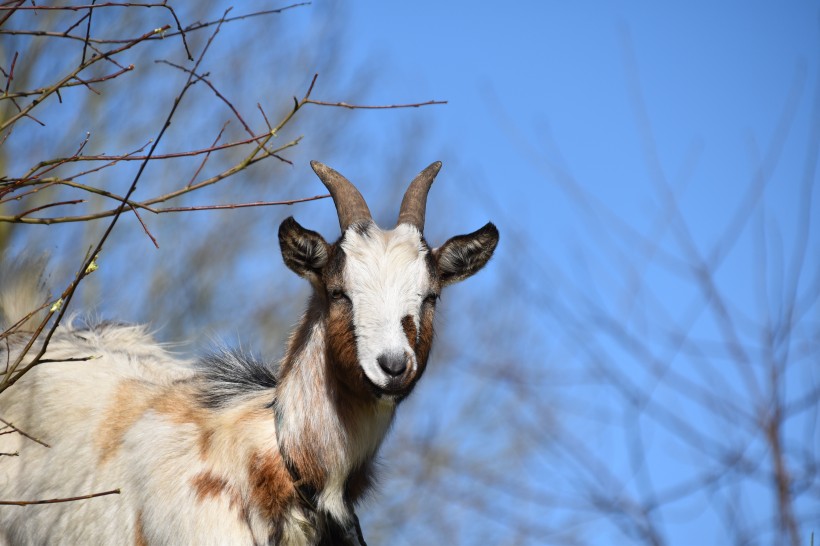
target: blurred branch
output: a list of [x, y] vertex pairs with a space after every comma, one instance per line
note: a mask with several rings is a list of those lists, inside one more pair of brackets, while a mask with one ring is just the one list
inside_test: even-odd
[[[163, 32], [148, 38], [149, 41], [158, 40], [163, 40], [169, 37], [182, 36], [184, 43], [186, 34], [207, 28], [223, 22], [227, 23], [255, 17], [280, 13], [295, 8], [310, 5], [312, 2], [302, 2], [276, 9], [264, 10], [223, 19], [194, 23], [184, 28], [177, 26], [177, 31]], [[95, 38], [69, 34], [70, 30], [62, 32], [31, 30], [0, 29], [0, 34], [40, 37], [61, 38], [79, 41], [89, 45], [93, 44], [100, 45], [126, 43], [134, 40], [126, 38]], [[92, 10], [99, 7], [116, 7], [97, 4], [93, 4], [82, 7], [49, 7], [53, 11], [76, 11], [80, 9], [87, 9]], [[0, 13], [6, 11], [5, 19], [9, 17], [19, 8], [8, 7], [4, 10], [0, 8]], [[166, 2], [154, 4], [145, 4], [144, 7], [166, 7], [170, 9]], [[34, 11], [39, 11], [46, 9], [39, 5], [23, 8]], [[186, 43], [185, 47], [188, 54], [188, 60], [193, 60]], [[130, 7], [125, 3], [116, 5], [117, 7]], [[25, 0], [18, 3], [22, 4]]]
[[[82, 85], [90, 88], [90, 84], [106, 82], [118, 77], [127, 72], [134, 70], [134, 65], [129, 65], [109, 74], [84, 80], [80, 80], [76, 75], [72, 77], [77, 81], [69, 81], [60, 86], [60, 89], [64, 89]], [[8, 76], [6, 90], [4, 94], [0, 96], [0, 100], [18, 98], [36, 95], [43, 95], [49, 92], [49, 88], [42, 88], [20, 91], [12, 93], [8, 93], [8, 83], [12, 81], [13, 77], [13, 73]]]
[[8, 501], [0, 500], [0, 505], [24, 506], [37, 505], [60, 503], [71, 502], [83, 500], [122, 493], [119, 489], [118, 489], [91, 494], [73, 497], [50, 499], [27, 501]]
[[22, 117], [30, 117], [29, 113], [41, 103], [47, 97], [57, 92], [78, 76], [84, 70], [93, 64], [127, 50], [146, 40], [150, 36], [160, 33], [170, 27], [164, 26], [144, 34], [138, 38], [129, 42], [122, 46], [108, 51], [102, 54], [93, 56], [88, 60], [83, 62], [75, 69], [52, 85], [46, 88], [40, 93], [38, 97], [17, 113], [8, 119], [0, 123], [0, 132], [4, 131], [10, 127]]
[[[39, 444], [47, 448], [51, 447], [50, 445], [18, 428], [11, 423], [1, 418], [0, 417], [0, 422], [11, 430], [11, 432], [15, 432], [34, 442]], [[5, 434], [9, 432], [2, 432], [1, 434]]]
[[268, 202], [259, 202], [219, 205], [211, 205], [187, 207], [176, 207], [153, 209], [152, 212], [159, 213], [198, 211], [233, 209], [264, 206], [289, 205], [323, 199], [331, 197], [329, 193], [310, 197], [288, 200]]
[[[60, 306], [53, 306], [42, 320], [32, 336], [10, 366], [0, 382], [0, 393], [12, 386], [30, 370], [40, 363], [48, 348], [51, 339], [59, 325], [65, 313], [78, 286], [85, 277], [96, 269], [95, 261], [102, 250], [104, 245], [127, 205], [127, 201], [136, 188], [138, 182], [154, 151], [168, 128], [175, 113], [184, 96], [194, 83], [193, 77], [190, 75], [174, 102], [145, 159], [141, 164], [127, 193], [114, 213], [113, 218], [106, 230], [100, 238], [94, 250], [89, 253], [72, 281], [64, 291], [59, 301]], [[56, 316], [46, 333], [36, 354], [27, 364], [22, 365], [27, 355], [55, 312]], [[221, 27], [220, 24], [208, 40], [195, 64], [195, 69], [201, 62]]]
[[[90, 29], [91, 14], [93, 10], [112, 7], [123, 8], [161, 8], [167, 10], [174, 20], [176, 24], [177, 32], [181, 37], [185, 51], [189, 60], [193, 60], [184, 32], [174, 9], [165, 2], [157, 3], [108, 2], [98, 3], [94, 2], [93, 4], [70, 6], [45, 6], [41, 5], [25, 6], [19, 4], [15, 6], [0, 6], [0, 12], [4, 11], [8, 11], [9, 15], [17, 11], [25, 11], [29, 10], [38, 12], [43, 11], [77, 11], [88, 10], [89, 13], [85, 16], [89, 19], [88, 28]], [[81, 66], [85, 63], [85, 48], [90, 42], [87, 29], [86, 36], [76, 38], [81, 39], [84, 43], [83, 59]], [[152, 34], [161, 34], [171, 26], [166, 26], [155, 30]], [[0, 30], [0, 34], [16, 34], [12, 31], [7, 32]], [[65, 33], [57, 36], [62, 37], [70, 37]], [[146, 38], [141, 37], [134, 41], [141, 41]], [[110, 42], [98, 42], [99, 43], [112, 43]]]
[[308, 99], [304, 103], [324, 106], [339, 107], [349, 109], [387, 109], [410, 108], [416, 108], [431, 105], [443, 105], [448, 103], [448, 101], [441, 101], [431, 100], [426, 102], [406, 104], [384, 105], [354, 105], [343, 102], [327, 102]]
[[[251, 136], [247, 139], [191, 151], [143, 156], [129, 154], [114, 156], [105, 155], [83, 156], [76, 154], [70, 157], [41, 161], [22, 178], [0, 180], [0, 197], [10, 193], [0, 203], [19, 198], [12, 191], [34, 185], [62, 185], [72, 187], [113, 199], [125, 204], [128, 210], [144, 209], [156, 213], [166, 211], [152, 206], [217, 183], [268, 157], [274, 157], [284, 162], [291, 162], [278, 154], [300, 143], [299, 137], [273, 150], [265, 148], [269, 141], [276, 136], [301, 108], [308, 104], [363, 109], [395, 109], [447, 103], [440, 101], [394, 105], [371, 105], [351, 106], [344, 103], [325, 103], [313, 101], [310, 97], [318, 77], [317, 73], [313, 78], [307, 91], [300, 101], [294, 97], [294, 106], [275, 127], [262, 134], [254, 134], [237, 110], [212, 84], [208, 85], [222, 101], [226, 103]], [[138, 202], [133, 202], [105, 190], [76, 183], [73, 179], [113, 165], [120, 161], [144, 161], [207, 155], [215, 151], [223, 150], [248, 144], [256, 144], [245, 159], [218, 174], [194, 184], [190, 183], [179, 189]], [[83, 222], [114, 216], [120, 208], [116, 207], [103, 211], [86, 215], [33, 218], [28, 216], [33, 210], [15, 215], [0, 215], [0, 222], [49, 225], [72, 222]], [[101, 167], [76, 174], [68, 179], [52, 178], [42, 178], [41, 174], [51, 171], [58, 166], [74, 162], [103, 161], [109, 162]], [[207, 81], [204, 77], [191, 70], [166, 62], [168, 64], [186, 72], [191, 81]], [[297, 201], [267, 202], [267, 204], [291, 204]], [[173, 211], [182, 210], [174, 207]]]

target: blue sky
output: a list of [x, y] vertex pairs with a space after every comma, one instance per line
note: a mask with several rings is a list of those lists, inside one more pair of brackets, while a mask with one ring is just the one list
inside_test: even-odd
[[[448, 100], [448, 106], [430, 108], [415, 114], [425, 129], [423, 143], [412, 141], [412, 162], [420, 169], [435, 158], [446, 163], [440, 179], [453, 189], [436, 189], [459, 204], [451, 208], [462, 229], [475, 229], [488, 218], [498, 222], [503, 236], [496, 263], [527, 269], [529, 279], [545, 271], [541, 283], [554, 283], [556, 293], [567, 288], [560, 279], [576, 276], [574, 287], [588, 283], [588, 296], [611, 310], [623, 305], [621, 287], [604, 269], [609, 261], [598, 259], [616, 247], [622, 259], [631, 259], [624, 242], [610, 237], [598, 220], [614, 214], [640, 233], [658, 235], [662, 251], [684, 260], [687, 256], [679, 222], [666, 218], [665, 195], [658, 183], [664, 181], [678, 199], [678, 211], [697, 253], [709, 259], [727, 228], [738, 221], [744, 234], [716, 263], [716, 277], [733, 309], [752, 317], [777, 304], [756, 299], [759, 277], [751, 268], [762, 251], [783, 260], [783, 277], [787, 277], [801, 198], [800, 189], [807, 172], [813, 189], [817, 175], [807, 162], [811, 130], [818, 122], [814, 104], [820, 70], [820, 10], [813, 2], [698, 2], [658, 3], [526, 2], [496, 3], [423, 1], [410, 3], [362, 1], [351, 4], [348, 34], [353, 53], [346, 61], [368, 67], [378, 73], [377, 84], [363, 100], [372, 103]], [[675, 320], [692, 315], [691, 336], [703, 340], [719, 339], [714, 318], [691, 307], [698, 295], [681, 279], [649, 261], [641, 265], [648, 291]], [[701, 510], [681, 505], [667, 517], [674, 545], [722, 541], [720, 515], [706, 504]], [[674, 481], [681, 468], [659, 432], [649, 462], [656, 485]], [[551, 340], [546, 309], [532, 305], [529, 320], [544, 327], [533, 348], [549, 347], [558, 356], [570, 350]], [[803, 291], [818, 270], [818, 229], [811, 224]], [[657, 401], [695, 421], [705, 418], [659, 387]], [[765, 518], [771, 500], [759, 491], [749, 489], [749, 512]], [[751, 211], [742, 204], [748, 190], [762, 175], [766, 186]], [[365, 129], [374, 144], [386, 137], [384, 118]], [[596, 544], [624, 543], [622, 534], [595, 533]], [[578, 190], [597, 203], [591, 209], [578, 205]], [[542, 366], [562, 370], [569, 365], [546, 358]], [[625, 357], [622, 362], [628, 374], [643, 374]], [[775, 293], [783, 288], [770, 275], [764, 282]], [[815, 210], [820, 203], [817, 190], [808, 194]], [[759, 233], [765, 229], [768, 244], [761, 247]], [[548, 300], [565, 297], [545, 289]], [[789, 380], [798, 384], [806, 378], [798, 373]], [[623, 319], [639, 321], [639, 311]], [[809, 311], [817, 322], [817, 304]], [[651, 310], [642, 319], [653, 321]]]
[[[499, 201], [512, 210], [523, 210], [536, 222], [544, 209], [532, 205], [557, 201], [555, 185], [534, 174], [537, 168], [510, 136], [514, 131], [536, 149], [544, 145], [539, 135], [548, 130], [573, 174], [603, 199], [638, 214], [645, 203], [647, 169], [631, 96], [628, 64], [634, 62], [661, 163], [673, 179], [695, 146], [701, 150], [689, 197], [706, 215], [733, 198], [732, 185], [749, 181], [754, 165], [748, 140], [754, 139], [760, 149], [768, 144], [793, 82], [801, 73], [810, 80], [815, 79], [819, 48], [817, 15], [810, 3], [681, 3], [677, 4], [516, 2], [503, 7], [490, 3], [460, 2], [425, 2], [403, 3], [355, 2], [349, 32], [356, 50], [379, 70], [378, 99], [411, 100], [433, 98], [449, 100], [448, 106], [426, 112], [437, 124], [428, 146], [451, 162], [461, 162], [492, 183]], [[804, 88], [802, 119], [794, 130], [806, 133], [808, 95]]]

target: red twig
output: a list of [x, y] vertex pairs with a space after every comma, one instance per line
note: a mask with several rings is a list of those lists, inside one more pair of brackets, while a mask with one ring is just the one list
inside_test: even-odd
[[8, 92], [10, 84], [13, 79], [14, 70], [18, 57], [19, 52], [15, 51], [12, 62], [10, 68], [9, 74], [7, 75], [7, 79], [4, 91], [4, 96], [8, 96]]
[[20, 6], [26, 0], [18, 0], [15, 2], [10, 2], [10, 4], [17, 4], [14, 6], [8, 6], [6, 9], [8, 10], [6, 14], [2, 17], [0, 17], [0, 28], [11, 16], [16, 10], [16, 8]]
[[198, 211], [211, 210], [233, 209], [264, 206], [289, 205], [323, 199], [330, 197], [330, 194], [323, 194], [310, 197], [279, 201], [264, 201], [245, 203], [234, 204], [181, 207], [157, 208], [152, 212], [161, 213]]
[[15, 216], [13, 221], [15, 221], [25, 217], [33, 213], [49, 208], [64, 205], [72, 205], [84, 203], [85, 201], [83, 198], [78, 200], [73, 200], [57, 202], [50, 203], [37, 207], [31, 209], [19, 214]]
[[141, 217], [138, 211], [138, 208], [131, 206], [130, 208], [133, 212], [138, 221], [147, 235], [151, 240], [155, 248], [159, 249], [159, 245], [156, 239], [149, 230], [147, 226]]

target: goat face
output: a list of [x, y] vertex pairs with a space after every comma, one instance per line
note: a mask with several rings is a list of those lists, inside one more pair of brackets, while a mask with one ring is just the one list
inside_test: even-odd
[[[436, 303], [443, 287], [468, 277], [482, 268], [491, 257], [498, 240], [498, 230], [490, 223], [473, 233], [452, 238], [439, 248], [431, 250], [423, 236], [423, 210], [420, 221], [405, 197], [399, 224], [392, 230], [382, 230], [373, 222], [359, 193], [350, 185], [358, 197], [353, 206], [364, 206], [353, 218], [339, 210], [342, 237], [335, 243], [329, 245], [318, 233], [305, 229], [291, 217], [280, 225], [279, 236], [284, 262], [295, 272], [312, 282], [326, 319], [328, 363], [339, 384], [344, 385], [358, 395], [398, 401], [408, 394], [425, 369], [433, 338], [433, 322]], [[440, 164], [434, 164], [435, 170], [429, 177], [430, 168], [422, 172], [407, 191], [410, 196], [420, 177], [428, 173], [424, 198]], [[320, 165], [314, 167], [333, 194], [334, 188], [321, 175], [341, 177], [338, 173]], [[343, 198], [334, 193], [338, 211]]]

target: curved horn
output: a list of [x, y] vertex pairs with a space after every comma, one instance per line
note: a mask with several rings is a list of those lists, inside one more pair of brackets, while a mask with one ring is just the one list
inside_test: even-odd
[[335, 204], [342, 233], [351, 225], [357, 222], [365, 220], [372, 220], [372, 216], [366, 203], [360, 192], [343, 176], [333, 169], [317, 161], [310, 161], [311, 166], [319, 178], [329, 191]]
[[442, 165], [441, 161], [436, 161], [420, 172], [410, 184], [406, 192], [402, 201], [397, 225], [404, 223], [412, 225], [418, 228], [421, 233], [424, 229], [425, 217], [427, 195], [432, 184]]

